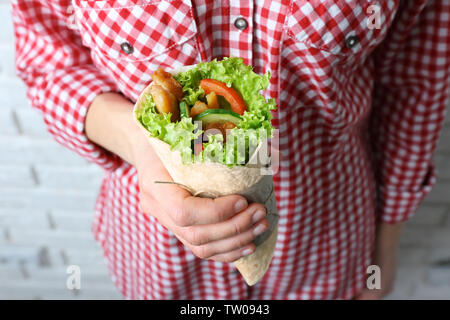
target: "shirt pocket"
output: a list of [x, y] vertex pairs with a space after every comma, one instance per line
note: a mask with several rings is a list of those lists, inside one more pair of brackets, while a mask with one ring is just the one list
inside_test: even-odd
[[145, 1], [140, 0], [94, 1], [73, 0], [75, 19], [82, 38], [83, 44], [87, 46], [97, 54], [106, 56], [111, 59], [129, 61], [146, 61], [164, 53], [174, 47], [183, 44], [195, 36], [197, 32], [196, 24], [193, 14], [191, 1], [187, 0]]
[[399, 0], [385, 0], [381, 1], [371, 0], [362, 1], [352, 0], [312, 0], [308, 1], [300, 0], [292, 0], [286, 23], [286, 32], [288, 37], [305, 46], [323, 51], [333, 56], [336, 61], [357, 60], [367, 56], [384, 38], [395, 15]]
[[369, 114], [371, 106], [371, 92], [370, 87], [372, 82], [370, 54], [384, 39], [394, 19], [400, 0], [332, 0], [292, 0], [285, 22], [280, 64], [284, 67], [280, 73], [280, 109], [289, 113], [300, 113], [302, 117], [310, 118], [312, 114], [321, 121], [331, 136], [345, 136], [349, 131], [358, 129], [361, 122]]

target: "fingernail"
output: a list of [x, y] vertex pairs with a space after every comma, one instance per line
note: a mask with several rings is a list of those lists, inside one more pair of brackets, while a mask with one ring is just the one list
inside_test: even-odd
[[253, 232], [255, 236], [257, 236], [261, 234], [265, 231], [266, 231], [267, 227], [263, 224], [259, 224], [254, 230]]
[[253, 252], [253, 250], [249, 248], [248, 248], [244, 250], [243, 249], [242, 256], [246, 256], [252, 254]]
[[247, 207], [247, 201], [243, 199], [239, 199], [241, 200], [238, 200], [235, 204], [234, 208], [236, 213], [237, 213], [243, 210]]
[[265, 216], [266, 215], [264, 211], [260, 210], [259, 210], [253, 215], [252, 219], [252, 223], [254, 224], [259, 221], [263, 219]]

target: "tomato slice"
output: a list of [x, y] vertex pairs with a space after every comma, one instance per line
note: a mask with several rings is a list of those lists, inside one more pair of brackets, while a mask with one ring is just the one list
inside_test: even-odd
[[232, 88], [228, 87], [225, 83], [217, 80], [211, 79], [204, 79], [200, 81], [200, 87], [204, 90], [205, 94], [210, 94], [208, 93], [214, 92], [218, 95], [223, 96], [230, 104], [232, 110], [242, 116], [247, 109], [245, 104], [242, 98], [237, 91]]

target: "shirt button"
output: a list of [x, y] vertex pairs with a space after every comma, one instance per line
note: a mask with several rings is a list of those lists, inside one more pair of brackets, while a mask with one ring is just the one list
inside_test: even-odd
[[356, 46], [359, 42], [359, 40], [358, 36], [354, 35], [352, 36], [350, 36], [345, 39], [346, 44], [347, 48], [351, 49], [352, 48]]
[[122, 51], [127, 54], [132, 54], [134, 50], [133, 46], [128, 42], [124, 42], [120, 44]]
[[367, 0], [365, 5], [364, 6], [364, 11], [367, 15], [369, 13], [368, 11], [369, 7], [373, 5], [373, 3], [371, 1]]
[[248, 22], [244, 18], [240, 17], [235, 20], [234, 25], [237, 29], [241, 30], [245, 30], [248, 26]]

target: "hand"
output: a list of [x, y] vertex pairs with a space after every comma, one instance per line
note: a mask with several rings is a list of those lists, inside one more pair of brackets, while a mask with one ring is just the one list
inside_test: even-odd
[[381, 275], [381, 289], [369, 289], [367, 288], [363, 289], [355, 299], [360, 300], [376, 300], [381, 299], [387, 295], [393, 290], [397, 265], [397, 251], [401, 230], [403, 224], [401, 223], [394, 224], [380, 223], [377, 228], [377, 234], [375, 244], [374, 258], [372, 264], [380, 267]]
[[248, 204], [243, 196], [233, 195], [213, 199], [194, 197], [186, 190], [176, 185], [166, 184], [155, 184], [154, 181], [173, 181], [155, 152], [146, 141], [145, 148], [140, 147], [136, 161], [136, 167], [138, 172], [140, 188], [140, 204], [143, 211], [154, 216], [161, 224], [173, 232], [177, 238], [199, 258], [225, 262], [232, 262], [255, 251], [255, 246], [252, 242], [257, 235], [265, 231], [269, 226], [266, 216], [265, 207], [261, 204]]
[[164, 184], [155, 184], [154, 181], [172, 181], [171, 177], [141, 130], [134, 122], [131, 111], [134, 105], [118, 93], [104, 93], [95, 98], [89, 109], [86, 121], [86, 133], [90, 140], [115, 153], [136, 167], [138, 173], [140, 189], [140, 205], [144, 212], [153, 216], [164, 226], [173, 232], [177, 238], [197, 256], [201, 258], [225, 262], [232, 262], [255, 251], [255, 246], [252, 242], [257, 235], [268, 229], [269, 225], [267, 220], [265, 207], [261, 204], [248, 204], [244, 197], [235, 195], [210, 199], [194, 197], [186, 190], [176, 185]]

